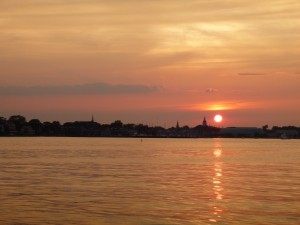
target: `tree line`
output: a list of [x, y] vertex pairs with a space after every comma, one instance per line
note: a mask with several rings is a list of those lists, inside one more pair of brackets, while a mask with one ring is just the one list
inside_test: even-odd
[[[221, 135], [221, 128], [212, 126], [200, 125], [194, 127], [184, 126], [180, 127], [178, 124], [174, 127], [168, 128], [164, 128], [160, 126], [150, 126], [142, 124], [124, 124], [119, 119], [109, 124], [102, 124], [92, 121], [83, 121], [67, 122], [62, 124], [58, 121], [48, 122], [42, 122], [38, 119], [32, 119], [28, 121], [23, 115], [13, 115], [7, 119], [0, 116], [0, 136], [58, 136], [81, 137], [180, 137], [195, 137], [234, 137], [230, 135]], [[290, 126], [282, 126], [284, 127], [273, 126], [270, 130], [267, 125], [263, 125], [259, 133], [254, 136], [258, 138], [273, 138], [280, 137], [281, 133], [286, 133], [292, 138], [298, 138], [300, 133], [300, 127]], [[242, 135], [239, 137], [246, 137]]]
[[201, 125], [191, 128], [187, 126], [179, 127], [179, 126], [168, 128], [167, 129], [160, 126], [150, 126], [142, 124], [124, 124], [119, 119], [109, 124], [102, 124], [92, 121], [83, 121], [67, 122], [62, 124], [58, 121], [48, 122], [42, 122], [38, 119], [32, 119], [28, 121], [23, 115], [13, 115], [8, 118], [0, 117], [0, 136], [58, 136], [91, 137], [213, 137], [217, 135], [220, 128], [209, 126], [203, 126]]

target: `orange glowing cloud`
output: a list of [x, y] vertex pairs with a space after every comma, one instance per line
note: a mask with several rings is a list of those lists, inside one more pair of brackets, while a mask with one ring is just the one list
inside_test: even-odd
[[[235, 0], [227, 1], [218, 0], [212, 1], [189, 0], [141, 1], [96, 1], [92, 0], [78, 1], [62, 0], [58, 1], [48, 0], [39, 1], [33, 0], [0, 0], [0, 69], [0, 88], [1, 116], [14, 113], [31, 115], [40, 118], [44, 116], [54, 120], [77, 119], [83, 114], [99, 116], [102, 122], [126, 118], [130, 121], [150, 121], [157, 117], [160, 125], [169, 121], [173, 127], [174, 121], [190, 120], [194, 124], [198, 124], [200, 114], [210, 116], [219, 111], [226, 119], [223, 123], [242, 125], [248, 124], [261, 126], [266, 123], [280, 123], [299, 124], [300, 68], [300, 19], [299, 15], [300, 1], [288, 0], [265, 0], [256, 2]], [[60, 118], [51, 114], [65, 112]]]
[[241, 109], [248, 108], [254, 105], [252, 104], [254, 103], [240, 102], [228, 102], [225, 101], [221, 102], [210, 102], [199, 104], [195, 104], [191, 105], [184, 109], [195, 111], [203, 111], [201, 110], [210, 111], [221, 111], [228, 110]]

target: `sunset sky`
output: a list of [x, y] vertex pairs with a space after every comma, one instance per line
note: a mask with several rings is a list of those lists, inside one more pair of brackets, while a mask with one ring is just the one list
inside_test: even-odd
[[125, 123], [140, 123], [170, 127], [176, 124], [194, 126], [200, 124], [205, 115], [210, 125], [217, 125], [212, 121], [215, 114], [223, 115], [221, 126], [234, 126], [293, 125], [300, 126], [300, 0], [266, 0], [254, 1], [232, 0], [98, 0], [0, 0], [0, 116], [7, 117], [17, 114], [25, 115], [27, 119], [38, 118], [43, 121], [58, 120], [62, 122], [80, 120], [90, 120], [92, 115], [98, 123], [110, 123], [117, 119]]

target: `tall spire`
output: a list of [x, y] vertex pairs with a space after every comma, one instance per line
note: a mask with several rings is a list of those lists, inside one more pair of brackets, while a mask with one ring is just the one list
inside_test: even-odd
[[179, 127], [180, 129], [179, 124], [177, 120], [176, 129], [179, 129]]
[[91, 122], [94, 122], [94, 118], [92, 113], [92, 118]]
[[205, 128], [207, 126], [207, 122], [205, 116], [204, 117], [202, 124]]

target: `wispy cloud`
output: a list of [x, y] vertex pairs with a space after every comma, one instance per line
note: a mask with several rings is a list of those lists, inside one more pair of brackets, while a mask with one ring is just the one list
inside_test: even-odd
[[211, 88], [207, 88], [205, 91], [206, 93], [211, 94], [219, 91], [218, 90], [218, 89]]
[[238, 75], [243, 76], [261, 76], [266, 74], [262, 73], [255, 73], [248, 72], [244, 73], [238, 73]]
[[132, 85], [122, 84], [115, 85], [104, 83], [90, 83], [92, 84], [87, 84], [71, 86], [32, 86], [28, 87], [20, 86], [16, 86], [0, 87], [0, 95], [11, 95], [18, 96], [22, 95], [26, 96], [43, 95], [92, 95], [115, 94], [142, 94], [156, 92], [159, 88], [155, 86], [136, 85]]

